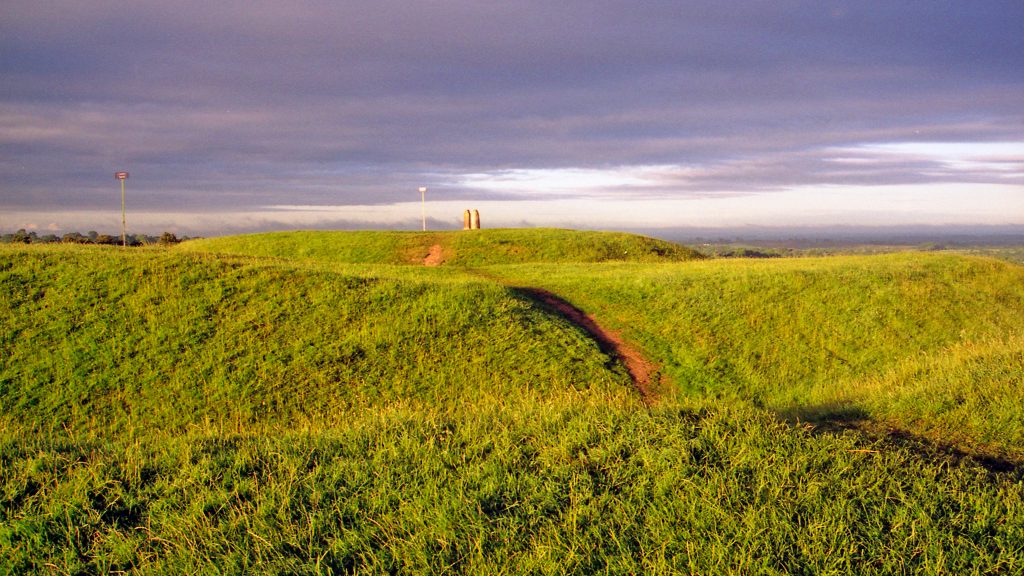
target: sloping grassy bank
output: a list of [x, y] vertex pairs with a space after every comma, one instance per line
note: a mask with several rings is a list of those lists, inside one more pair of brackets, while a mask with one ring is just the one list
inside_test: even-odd
[[150, 251], [133, 252], [60, 246], [53, 248], [4, 249], [0, 263], [2, 333], [0, 337], [0, 409], [17, 421], [60, 429], [147, 426], [175, 427], [209, 421], [261, 426], [331, 412], [340, 407], [416, 399], [438, 405], [492, 395], [515, 399], [579, 386], [618, 387], [629, 381], [623, 373], [610, 371], [596, 346], [560, 319], [541, 313], [495, 284], [456, 274], [424, 281], [415, 269], [390, 269], [385, 276], [290, 267], [270, 261]]
[[747, 260], [713, 261], [683, 265], [525, 266], [491, 268], [493, 273], [552, 290], [623, 331], [661, 361], [684, 393], [700, 396], [745, 398], [793, 419], [823, 421], [870, 419], [888, 422], [915, 433], [927, 433], [943, 441], [996, 449], [1024, 457], [1024, 387], [1021, 382], [1024, 326], [1024, 267], [988, 259], [918, 253], [765, 261]]

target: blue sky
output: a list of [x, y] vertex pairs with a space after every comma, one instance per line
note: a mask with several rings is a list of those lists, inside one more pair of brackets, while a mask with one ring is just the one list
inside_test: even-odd
[[598, 228], [968, 224], [1024, 226], [1024, 2], [1010, 1], [777, 1], [719, 2], [653, 1], [482, 2], [478, 1], [142, 2], [7, 0], [0, 28], [0, 229], [116, 231], [120, 225], [120, 191], [113, 172], [128, 170], [129, 231], [210, 234], [285, 228], [419, 227], [419, 186], [427, 186], [430, 227], [458, 227], [464, 208], [478, 208], [487, 226], [545, 225]]

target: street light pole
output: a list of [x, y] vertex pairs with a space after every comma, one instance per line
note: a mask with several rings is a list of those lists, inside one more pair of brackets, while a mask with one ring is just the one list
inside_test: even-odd
[[419, 187], [419, 191], [421, 194], [421, 207], [422, 229], [425, 233], [426, 230], [425, 209], [425, 194], [428, 188], [424, 187]]
[[121, 181], [121, 196], [122, 218], [122, 246], [126, 248], [126, 224], [125, 201], [125, 181], [129, 176], [128, 172], [122, 171], [115, 173], [115, 178]]

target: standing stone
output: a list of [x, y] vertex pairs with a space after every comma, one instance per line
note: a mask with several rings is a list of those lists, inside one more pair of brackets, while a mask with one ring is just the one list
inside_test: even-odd
[[473, 210], [471, 217], [471, 229], [480, 229], [480, 216], [478, 210]]
[[469, 230], [472, 228], [471, 221], [471, 213], [469, 209], [464, 211], [463, 220], [463, 230]]

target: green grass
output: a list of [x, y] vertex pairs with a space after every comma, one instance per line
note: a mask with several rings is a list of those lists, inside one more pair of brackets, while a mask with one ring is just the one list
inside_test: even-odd
[[1024, 264], [1024, 246], [983, 246], [981, 247], [953, 249], [954, 252], [971, 255], [986, 256], [1000, 259], [1018, 264]]
[[406, 264], [414, 261], [409, 251], [420, 248], [426, 238], [414, 233], [365, 231], [342, 234], [305, 231], [295, 231], [220, 237], [191, 240], [178, 246], [176, 250], [188, 252], [234, 254], [283, 258], [294, 260], [303, 259], [315, 259], [321, 262], [335, 262], [357, 264]]
[[[744, 398], [792, 419], [819, 421], [871, 418], [890, 421], [903, 429], [977, 447], [987, 445], [1024, 456], [1024, 414], [1019, 407], [1024, 398], [1019, 368], [1024, 330], [1024, 268], [999, 261], [942, 254], [905, 253], [867, 257], [840, 257], [775, 260], [719, 260], [684, 265], [522, 266], [491, 268], [492, 273], [550, 289], [621, 330], [666, 365], [665, 370], [685, 393], [702, 397]], [[960, 400], [966, 387], [981, 385], [971, 402]], [[970, 426], [961, 425], [978, 400], [986, 408], [970, 416]]]
[[839, 243], [830, 246], [808, 247], [791, 246], [784, 242], [768, 242], [761, 245], [738, 243], [704, 243], [700, 245], [700, 252], [713, 257], [734, 257], [757, 258], [841, 256], [856, 255], [876, 255], [900, 252], [939, 252], [995, 258], [1018, 264], [1024, 264], [1024, 246], [1002, 245], [985, 245], [969, 246], [947, 245], [928, 243], [916, 245], [900, 244], [847, 244]]
[[868, 454], [852, 436], [824, 437], [795, 431], [751, 409], [694, 411], [663, 407], [650, 412], [613, 403], [585, 402], [567, 397], [534, 403], [518, 411], [483, 404], [459, 411], [401, 407], [358, 411], [329, 426], [254, 434], [197, 432], [175, 437], [155, 431], [142, 438], [84, 442], [64, 438], [4, 440], [5, 520], [0, 532], [9, 568], [18, 572], [52, 565], [56, 572], [138, 570], [150, 572], [248, 572], [581, 573], [1013, 573], [1022, 569], [1023, 507], [1020, 483], [994, 481], [978, 468], [947, 468], [898, 449]]
[[188, 241], [177, 248], [182, 251], [278, 257], [295, 260], [312, 259], [318, 263], [399, 264], [419, 264], [426, 257], [431, 246], [441, 245], [445, 256], [445, 264], [452, 266], [481, 266], [491, 264], [524, 263], [590, 263], [614, 261], [650, 262], [657, 261], [682, 261], [703, 258], [696, 251], [661, 240], [623, 233], [577, 231], [556, 229], [491, 229], [487, 230], [447, 232], [353, 232], [340, 234], [329, 232], [286, 232], [225, 237]]
[[606, 369], [607, 360], [592, 343], [563, 321], [542, 313], [493, 283], [458, 274], [430, 281], [421, 280], [416, 269], [393, 269], [388, 277], [291, 267], [262, 260], [174, 254], [162, 251], [130, 252], [64, 247], [5, 251], [0, 279], [5, 289], [0, 311], [4, 321], [0, 409], [25, 424], [56, 429], [83, 427], [87, 430], [129, 426], [183, 427], [209, 421], [239, 426], [264, 425], [334, 411], [337, 407], [417, 400], [433, 405], [473, 401], [488, 394], [514, 399], [575, 386], [622, 386], [626, 375]]
[[[687, 261], [689, 252], [642, 239], [543, 230], [437, 234], [367, 233], [291, 233], [206, 240], [170, 250], [58, 246], [0, 247], [0, 573], [468, 573], [999, 574], [1024, 572], [1024, 484], [1019, 471], [995, 473], [920, 445], [880, 439], [854, 431], [821, 432], [829, 420], [851, 419], [950, 442], [980, 454], [1020, 457], [1024, 268], [992, 260], [940, 254], [760, 261]], [[664, 366], [679, 390], [648, 409], [635, 395], [624, 372], [579, 331], [491, 277], [552, 289], [627, 335]], [[445, 246], [447, 265], [433, 269], [409, 265], [434, 243]], [[816, 429], [791, 424], [797, 418], [823, 424]], [[616, 250], [637, 250], [625, 263]]]

